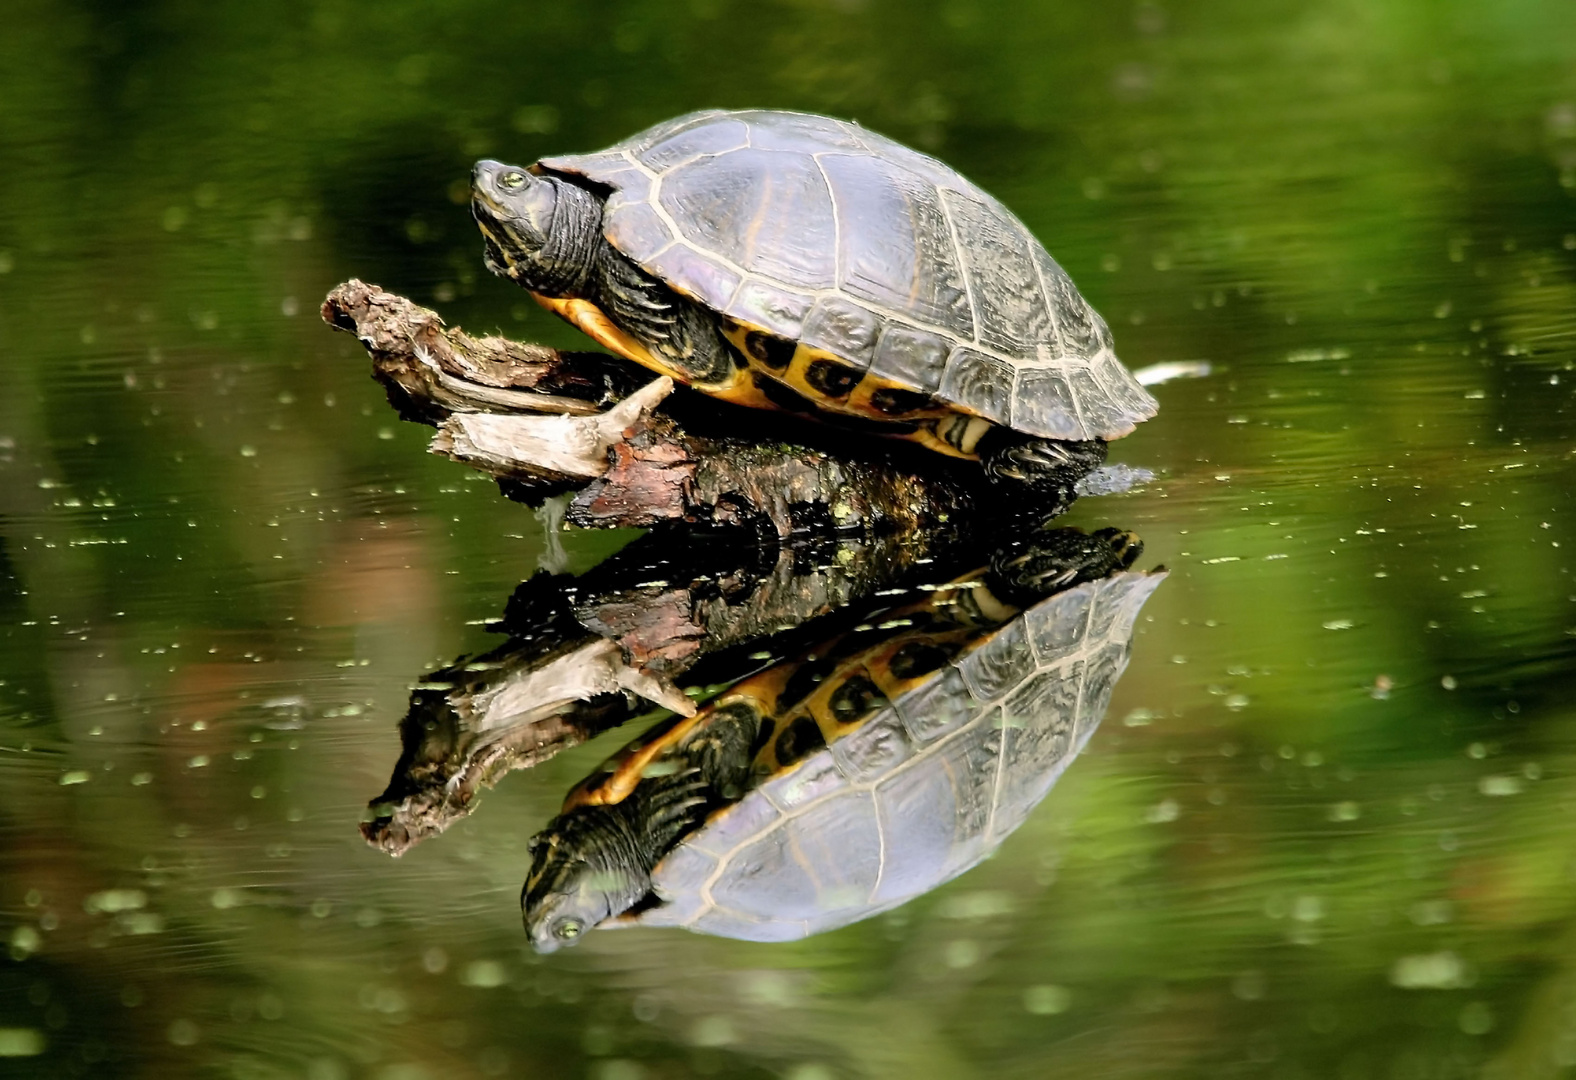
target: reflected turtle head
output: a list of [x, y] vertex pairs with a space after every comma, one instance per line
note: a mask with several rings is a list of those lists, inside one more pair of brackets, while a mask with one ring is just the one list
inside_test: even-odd
[[634, 906], [650, 889], [650, 877], [637, 865], [627, 865], [627, 856], [633, 853], [616, 827], [606, 827], [618, 820], [612, 814], [586, 812], [606, 810], [601, 807], [586, 807], [562, 815], [532, 841], [533, 863], [521, 895], [523, 925], [537, 953], [550, 953], [575, 942], [587, 931]]
[[548, 239], [558, 195], [557, 186], [523, 168], [488, 159], [475, 162], [472, 172], [472, 213], [486, 240], [486, 264], [493, 273], [512, 278], [517, 277], [519, 270], [541, 252]]

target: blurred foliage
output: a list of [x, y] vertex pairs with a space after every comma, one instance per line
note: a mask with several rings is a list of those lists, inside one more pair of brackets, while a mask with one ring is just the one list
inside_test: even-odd
[[[11, 0], [0, 55], [0, 769], [4, 932], [0, 1074], [337, 1077], [992, 1076], [1540, 1077], [1576, 1065], [1576, 709], [1576, 525], [1570, 512], [1576, 370], [1576, 38], [1561, 0], [1077, 4], [814, 0], [559, 4]], [[480, 626], [535, 566], [585, 568], [624, 538], [570, 534], [424, 452], [424, 431], [394, 422], [353, 343], [317, 323], [317, 298], [353, 274], [436, 305], [452, 320], [566, 346], [577, 339], [483, 270], [463, 191], [470, 160], [594, 148], [693, 107], [764, 104], [849, 116], [952, 161], [1019, 212], [1111, 322], [1129, 365], [1207, 357], [1215, 376], [1161, 388], [1163, 412], [1116, 451], [1163, 474], [1148, 490], [1078, 507], [1076, 521], [1135, 528], [1175, 573], [1151, 603], [1106, 727], [1037, 815], [987, 865], [889, 917], [795, 945], [768, 948], [659, 932], [602, 933], [547, 963], [528, 955], [514, 912], [529, 836], [608, 744], [590, 745], [488, 795], [476, 817], [397, 863], [359, 846], [355, 817], [388, 773], [408, 683], [486, 636]]]

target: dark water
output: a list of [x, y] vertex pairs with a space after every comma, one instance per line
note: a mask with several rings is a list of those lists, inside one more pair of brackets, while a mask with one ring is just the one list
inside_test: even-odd
[[[1576, 1066], [1576, 530], [1571, 493], [1576, 451], [1576, 21], [1560, 0], [1157, 4], [650, 3], [539, 5], [65, 3], [16, 0], [0, 34], [0, 899], [9, 956], [0, 967], [0, 1073], [45, 1076], [421, 1077], [986, 1076], [1542, 1077]], [[1070, 521], [1135, 529], [1173, 573], [1147, 606], [1105, 723], [1056, 789], [992, 861], [895, 913], [795, 944], [754, 945], [672, 931], [600, 933], [548, 959], [530, 954], [518, 918], [526, 839], [554, 813], [565, 789], [623, 740], [615, 734], [508, 779], [448, 834], [395, 861], [363, 844], [356, 822], [390, 775], [409, 686], [435, 667], [493, 644], [483, 625], [535, 568], [585, 570], [629, 536], [554, 532], [479, 476], [425, 454], [426, 429], [395, 421], [353, 341], [315, 318], [324, 291], [353, 275], [405, 293], [471, 328], [570, 346], [576, 337], [486, 272], [464, 202], [470, 161], [593, 148], [689, 108], [763, 104], [848, 116], [952, 161], [1022, 215], [1110, 322], [1128, 366], [1208, 359], [1215, 374], [1158, 388], [1163, 411], [1113, 453], [1160, 476], [1141, 491], [1080, 503]]]

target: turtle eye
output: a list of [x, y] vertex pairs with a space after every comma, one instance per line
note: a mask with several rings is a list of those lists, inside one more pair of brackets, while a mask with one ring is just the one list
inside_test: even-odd
[[511, 190], [520, 188], [525, 184], [526, 178], [524, 173], [512, 170], [501, 175], [499, 179], [500, 186]]
[[555, 925], [553, 931], [554, 935], [563, 940], [571, 940], [579, 936], [583, 929], [582, 925], [578, 920], [570, 919], [565, 919]]

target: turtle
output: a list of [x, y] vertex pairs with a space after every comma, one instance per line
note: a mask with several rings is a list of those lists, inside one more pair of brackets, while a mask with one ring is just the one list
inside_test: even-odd
[[1025, 820], [1096, 727], [1127, 659], [1134, 619], [1166, 571], [1130, 572], [1143, 546], [1133, 534], [1112, 528], [1088, 535], [1070, 528], [954, 580], [736, 684], [691, 717], [652, 728], [571, 790], [560, 813], [530, 841], [532, 863], [520, 898], [525, 929], [536, 950], [550, 953], [598, 925], [682, 926], [705, 933], [757, 941], [789, 940], [839, 927], [902, 904], [974, 866]]
[[663, 122], [599, 153], [546, 157], [526, 168], [484, 159], [472, 167], [472, 213], [484, 237], [485, 263], [610, 350], [706, 393], [737, 404], [799, 412], [914, 441], [950, 457], [980, 460], [991, 478], [1060, 482], [1105, 460], [1106, 444], [1155, 414], [1158, 403], [1115, 358], [1109, 329], [1035, 237], [1004, 205], [940, 161], [848, 121], [782, 110], [710, 110]]

